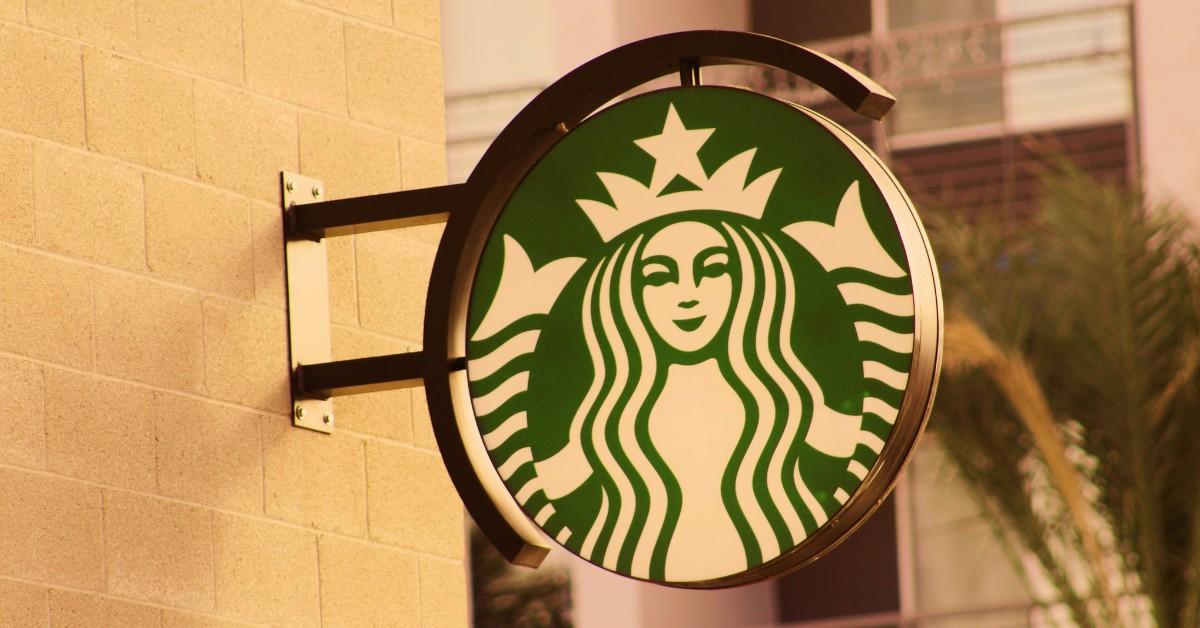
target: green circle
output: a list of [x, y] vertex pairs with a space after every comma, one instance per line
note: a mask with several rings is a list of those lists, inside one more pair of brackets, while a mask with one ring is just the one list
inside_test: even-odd
[[[863, 482], [889, 437], [911, 364], [915, 317], [893, 305], [914, 293], [902, 240], [885, 197], [859, 159], [819, 119], [804, 109], [750, 92], [726, 87], [665, 89], [625, 100], [593, 115], [565, 136], [536, 163], [509, 199], [485, 245], [470, 298], [467, 348], [469, 387], [488, 454], [521, 508], [550, 536], [590, 562], [627, 576], [671, 584], [725, 581], [788, 555], [832, 519]], [[647, 303], [652, 293], [720, 284], [729, 305], [702, 319], [724, 321], [698, 350], [675, 339], [694, 332], [674, 332]], [[842, 228], [841, 216], [855, 209], [858, 202], [868, 237], [850, 247], [877, 248], [902, 276], [851, 266], [827, 268], [838, 256], [821, 243], [822, 226]], [[743, 186], [776, 176], [764, 203], [746, 208], [717, 190], [721, 170], [754, 149]], [[688, 133], [670, 136], [701, 142], [698, 150], [659, 160], [636, 141], [666, 135], [672, 112]], [[669, 256], [668, 272], [654, 276], [656, 242], [687, 250], [693, 240], [714, 242], [712, 265], [700, 267], [702, 254]], [[645, 220], [617, 218], [601, 229], [581, 207], [580, 199], [612, 206], [620, 217], [644, 210]], [[613, 173], [648, 190], [637, 205], [611, 188]], [[846, 450], [833, 436], [816, 438], [857, 420], [856, 442]], [[704, 172], [677, 170], [694, 155]], [[714, 383], [696, 392], [697, 381]]]

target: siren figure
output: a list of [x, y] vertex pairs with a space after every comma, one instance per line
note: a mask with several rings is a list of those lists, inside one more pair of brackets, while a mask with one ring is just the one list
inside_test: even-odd
[[[513, 401], [537, 379], [520, 372], [474, 402], [490, 451], [515, 450], [498, 469], [507, 482], [522, 481], [515, 498], [547, 529], [554, 529], [555, 502], [594, 496], [595, 521], [559, 529], [557, 540], [598, 565], [637, 577], [677, 582], [705, 581], [740, 572], [780, 556], [822, 525], [850, 495], [824, 487], [816, 491], [805, 481], [805, 461], [854, 470], [856, 448], [876, 438], [862, 429], [862, 412], [842, 413], [828, 406], [820, 384], [799, 357], [799, 336], [807, 332], [798, 313], [805, 294], [796, 267], [821, 269], [826, 258], [843, 254], [836, 236], [858, 224], [843, 227], [841, 208], [837, 224], [811, 238], [811, 229], [769, 228], [760, 220], [781, 169], [747, 180], [755, 148], [737, 154], [707, 177], [696, 153], [714, 129], [686, 129], [672, 104], [662, 134], [635, 141], [657, 160], [650, 185], [618, 173], [598, 173], [613, 201], [577, 200], [604, 243], [603, 253], [590, 259], [563, 258], [535, 270], [521, 244], [504, 236], [504, 268], [498, 290], [474, 337], [485, 339], [529, 312], [575, 319], [590, 370], [586, 390], [551, 419], [568, 427], [564, 445], [535, 457], [529, 448], [515, 448], [531, 419]], [[537, 345], [539, 330], [513, 334], [503, 345], [472, 363], [473, 379], [491, 377]], [[669, 180], [685, 177], [696, 189], [662, 193]], [[841, 203], [862, 215], [855, 182]], [[843, 471], [855, 484], [862, 474]], [[552, 371], [539, 381], [554, 382]]]

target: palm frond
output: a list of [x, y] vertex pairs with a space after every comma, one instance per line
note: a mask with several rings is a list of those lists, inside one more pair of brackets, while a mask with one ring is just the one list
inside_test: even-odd
[[[1200, 256], [1193, 225], [1175, 209], [1147, 206], [1136, 194], [1099, 184], [1061, 160], [1051, 160], [1043, 184], [1043, 204], [1035, 221], [1018, 226], [961, 221], [943, 214], [930, 221], [930, 232], [940, 259], [946, 300], [952, 315], [947, 331], [945, 372], [932, 424], [966, 480], [1002, 512], [1027, 550], [1035, 555], [1080, 624], [1115, 625], [1119, 620], [1116, 597], [1127, 593], [1147, 596], [1158, 626], [1195, 625], [1200, 615], [1200, 477], [1194, 463], [1200, 457]], [[1063, 502], [1065, 521], [1047, 520], [1028, 505], [1035, 497], [1019, 465], [1032, 456], [1045, 466], [1051, 488]], [[1047, 542], [1054, 534], [1072, 538], [1091, 573], [1091, 591], [1073, 591]], [[1078, 596], [1097, 598], [1081, 607]]]

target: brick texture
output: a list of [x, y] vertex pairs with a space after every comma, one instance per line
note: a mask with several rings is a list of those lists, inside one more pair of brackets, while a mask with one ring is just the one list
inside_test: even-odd
[[26, 361], [0, 358], [0, 380], [5, 382], [5, 394], [0, 397], [0, 462], [28, 466], [42, 466], [45, 461], [45, 390], [42, 370], [38, 365]]
[[201, 298], [193, 292], [119, 274], [97, 271], [95, 279], [96, 360], [98, 370], [107, 374], [180, 390], [199, 391], [203, 385], [205, 347], [201, 326], [202, 319]]
[[391, 31], [366, 26], [346, 25], [347, 82], [351, 117], [408, 135], [436, 142], [444, 141], [444, 126], [441, 55], [437, 44]]
[[38, 245], [57, 252], [110, 266], [131, 270], [142, 270], [145, 265], [144, 236], [145, 232], [141, 173], [126, 165], [77, 151], [39, 145], [34, 151], [35, 195], [35, 240]]
[[43, 627], [48, 626], [47, 591], [35, 586], [9, 581], [0, 580], [0, 626], [7, 627]]
[[5, 314], [0, 319], [0, 349], [80, 368], [92, 367], [93, 324], [92, 311], [92, 272], [86, 268], [46, 256], [0, 248], [0, 310]]
[[419, 567], [420, 571], [421, 617], [422, 625], [431, 628], [440, 627], [451, 628], [467, 625], [467, 585], [460, 563], [421, 558]]
[[274, 419], [264, 424], [264, 467], [267, 514], [294, 523], [355, 536], [366, 536], [366, 519], [365, 470], [363, 442], [337, 433], [332, 437], [293, 428], [288, 419]]
[[81, 483], [45, 475], [0, 469], [0, 557], [0, 574], [30, 580], [88, 590], [99, 590], [104, 586], [101, 496], [98, 489]]
[[84, 107], [81, 62], [81, 49], [79, 44], [42, 36], [10, 26], [0, 26], [0, 84], [6, 87], [0, 91], [0, 127], [67, 144], [83, 145], [84, 141]]
[[249, 201], [240, 196], [168, 177], [147, 174], [145, 184], [145, 199], [147, 263], [151, 273], [164, 279], [243, 299], [252, 299], [255, 291], [253, 252], [251, 236]]
[[208, 610], [214, 606], [212, 546], [212, 512], [196, 507], [118, 491], [108, 491], [105, 495], [105, 555], [109, 590], [116, 595], [180, 607]]
[[[463, 566], [463, 509], [440, 464], [420, 388], [336, 399], [336, 434], [324, 435], [292, 427], [280, 171], [298, 172], [324, 180], [331, 199], [445, 184], [446, 172], [438, 0], [0, 0], [0, 361], [0, 627], [231, 628], [253, 626], [466, 626], [469, 618]], [[327, 244], [335, 359], [409, 351], [420, 345], [424, 297], [441, 226], [333, 239]]]
[[411, 555], [396, 551], [379, 550], [369, 545], [327, 536], [320, 538], [320, 565], [322, 600], [322, 616], [325, 626], [397, 626], [418, 625], [420, 621], [418, 573], [417, 559]]
[[50, 368], [46, 373], [45, 426], [48, 469], [62, 474], [134, 489], [154, 490], [155, 434], [151, 391], [129, 384]]
[[137, 2], [137, 30], [139, 51], [149, 60], [232, 83], [241, 83], [243, 76], [242, 32], [240, 0], [156, 0], [152, 2]]
[[195, 92], [196, 154], [198, 174], [200, 179], [239, 193], [271, 202], [278, 202], [279, 171], [296, 171], [298, 163], [296, 112], [283, 105], [245, 93], [198, 82]]
[[261, 513], [263, 500], [260, 429], [261, 415], [240, 409], [168, 393], [155, 393], [153, 402], [154, 432], [156, 436], [157, 484], [159, 492], [168, 496], [235, 511]]
[[214, 545], [218, 612], [257, 621], [292, 626], [317, 626], [320, 622], [318, 595], [318, 573], [316, 537], [313, 533], [285, 526], [219, 514], [214, 521]]
[[83, 594], [68, 591], [52, 590], [49, 593], [49, 607], [50, 627], [55, 628], [92, 628], [97, 626], [131, 628], [157, 628], [160, 624], [161, 611], [151, 606], [136, 604], [95, 595]]
[[182, 175], [191, 176], [195, 169], [193, 121], [192, 82], [190, 78], [147, 64], [90, 49], [84, 53], [84, 70], [86, 89], [86, 113], [88, 144], [93, 150]]
[[0, 180], [0, 195], [5, 201], [0, 207], [0, 239], [16, 243], [27, 244], [32, 242], [34, 238], [33, 169], [31, 143], [21, 139], [0, 135], [0, 171], [6, 174]]
[[372, 538], [384, 542], [453, 558], [462, 558], [464, 551], [464, 534], [462, 506], [455, 493], [438, 454], [404, 447], [371, 442], [367, 449], [369, 488], [368, 499]]
[[346, 114], [345, 54], [342, 22], [335, 17], [286, 0], [245, 0], [243, 4], [246, 48], [246, 78], [248, 86], [258, 92], [331, 113]]
[[136, 50], [136, 19], [135, 0], [110, 0], [81, 2], [74, 0], [27, 0], [28, 21], [31, 25], [105, 48], [128, 52]]

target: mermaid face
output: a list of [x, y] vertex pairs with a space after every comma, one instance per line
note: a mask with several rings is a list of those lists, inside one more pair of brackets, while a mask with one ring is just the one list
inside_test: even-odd
[[656, 233], [646, 242], [637, 272], [642, 282], [642, 300], [652, 328], [665, 343], [682, 352], [693, 353], [708, 347], [722, 327], [730, 309], [733, 289], [733, 282], [730, 271], [730, 251], [726, 241], [716, 229], [699, 222], [686, 221], [671, 224]]

